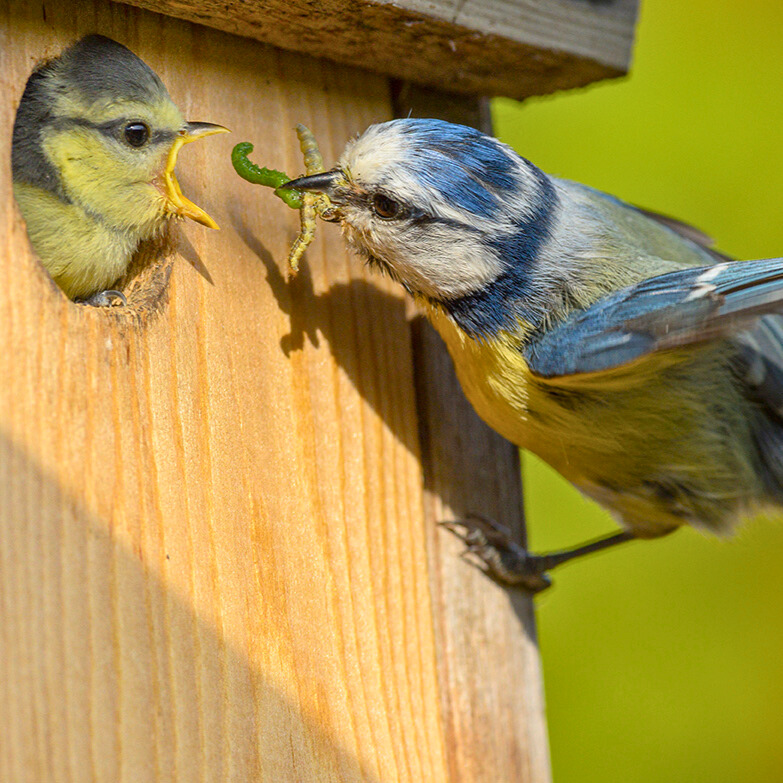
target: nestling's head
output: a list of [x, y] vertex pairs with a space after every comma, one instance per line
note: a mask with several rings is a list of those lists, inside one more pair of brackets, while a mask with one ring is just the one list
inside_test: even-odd
[[179, 149], [184, 144], [204, 136], [226, 131], [218, 125], [186, 122], [158, 76], [143, 61], [121, 44], [99, 35], [89, 35], [70, 47], [59, 57], [38, 68], [29, 78], [18, 110], [13, 135], [12, 162], [14, 182], [34, 246], [48, 268], [57, 267], [50, 241], [36, 242], [36, 234], [46, 235], [45, 229], [36, 232], [36, 219], [51, 219], [53, 209], [38, 209], [45, 202], [34, 195], [55, 196], [62, 204], [73, 204], [105, 227], [127, 238], [133, 250], [140, 240], [153, 236], [171, 215], [185, 216], [216, 229], [216, 223], [202, 210], [183, 196], [173, 173]]
[[401, 282], [411, 292], [448, 307], [523, 273], [526, 259], [533, 259], [548, 234], [558, 199], [547, 176], [504, 144], [471, 128], [431, 119], [402, 119], [374, 125], [349, 145], [332, 171], [293, 181], [289, 187], [328, 193], [350, 243], [370, 261]]

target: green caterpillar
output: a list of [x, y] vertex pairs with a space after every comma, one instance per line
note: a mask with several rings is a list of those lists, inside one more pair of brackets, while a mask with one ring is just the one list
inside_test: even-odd
[[232, 165], [239, 176], [249, 182], [274, 188], [274, 194], [282, 200], [293, 209], [301, 209], [303, 205], [301, 194], [294, 190], [286, 190], [279, 187], [292, 179], [288, 175], [282, 172], [264, 167], [260, 167], [248, 159], [248, 155], [253, 151], [254, 145], [249, 142], [240, 142], [233, 149], [231, 155]]
[[[289, 252], [288, 264], [291, 275], [295, 275], [298, 270], [299, 262], [306, 249], [314, 239], [316, 227], [316, 217], [334, 213], [327, 194], [301, 193], [294, 190], [280, 188], [292, 178], [282, 172], [258, 166], [250, 161], [247, 156], [253, 151], [253, 145], [248, 142], [241, 142], [235, 146], [232, 152], [232, 163], [239, 176], [252, 183], [274, 188], [274, 193], [291, 208], [300, 210], [301, 229]], [[324, 171], [323, 160], [316, 140], [312, 132], [305, 125], [297, 124], [296, 130], [304, 160], [307, 175], [313, 175]]]

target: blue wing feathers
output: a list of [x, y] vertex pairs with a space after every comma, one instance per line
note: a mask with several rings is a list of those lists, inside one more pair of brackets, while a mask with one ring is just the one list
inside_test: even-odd
[[756, 420], [752, 430], [760, 458], [759, 468], [771, 494], [783, 502], [783, 258], [762, 261], [736, 262], [673, 272], [646, 280], [601, 300], [530, 343], [525, 354], [532, 372], [550, 378], [609, 370], [655, 352], [714, 339], [728, 339], [727, 351], [734, 349], [732, 363], [747, 398], [757, 403]]
[[[653, 277], [606, 297], [585, 310], [574, 314], [564, 322], [529, 343], [525, 351], [531, 371], [545, 378], [602, 371], [620, 366], [653, 352], [734, 336], [755, 327], [761, 316], [772, 313], [783, 313], [783, 258], [755, 261], [724, 263], [714, 266], [691, 268]], [[764, 340], [768, 350], [771, 338], [767, 330]], [[783, 338], [783, 329], [780, 334], [775, 330], [775, 339]]]

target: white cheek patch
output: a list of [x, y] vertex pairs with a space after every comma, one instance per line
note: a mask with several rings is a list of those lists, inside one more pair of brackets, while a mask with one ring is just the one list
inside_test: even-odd
[[345, 211], [346, 236], [351, 244], [384, 262], [414, 290], [437, 299], [457, 298], [480, 290], [500, 275], [503, 268], [497, 255], [486, 248], [480, 240], [480, 235], [453, 227], [433, 223], [420, 231], [416, 231], [403, 221], [382, 221], [364, 210], [355, 208]]
[[490, 252], [473, 236], [454, 236], [456, 232], [434, 227], [421, 241], [416, 243], [415, 252], [411, 252], [410, 246], [390, 258], [387, 253], [386, 261], [406, 280], [411, 281], [413, 287], [436, 299], [454, 299], [479, 291], [497, 278], [502, 270], [502, 265], [494, 252]]

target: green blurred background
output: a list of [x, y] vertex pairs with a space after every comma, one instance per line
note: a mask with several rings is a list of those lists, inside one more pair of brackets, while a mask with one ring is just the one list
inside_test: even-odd
[[[635, 543], [555, 571], [555, 586], [537, 599], [555, 783], [743, 783], [783, 782], [783, 520], [756, 520], [743, 526], [736, 537], [720, 541], [687, 529], [661, 541]], [[640, 205], [679, 217], [714, 235], [720, 248], [743, 259], [783, 254], [783, 4], [780, 0], [643, 0], [632, 69], [629, 78], [523, 104], [498, 99], [492, 107], [496, 133], [544, 170], [597, 187]], [[524, 467], [531, 543], [539, 551], [573, 544], [613, 529], [612, 520], [540, 462], [525, 454]]]

